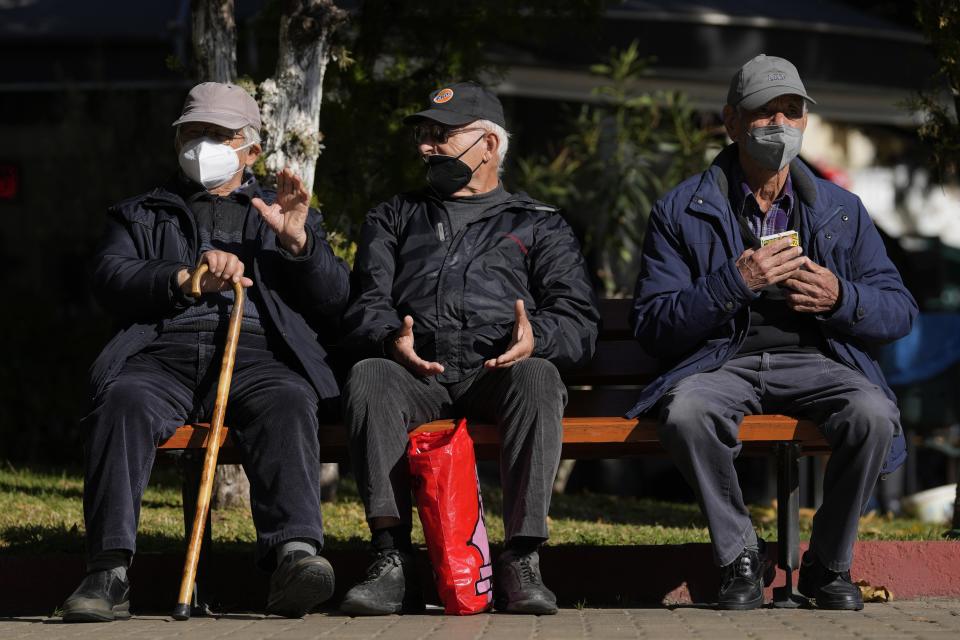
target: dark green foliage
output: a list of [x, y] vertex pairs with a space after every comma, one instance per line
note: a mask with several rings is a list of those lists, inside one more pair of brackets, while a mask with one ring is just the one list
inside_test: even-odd
[[584, 250], [607, 295], [625, 294], [632, 286], [649, 212], [655, 200], [688, 176], [703, 169], [709, 161], [708, 150], [719, 143], [717, 133], [704, 125], [682, 93], [671, 91], [644, 92], [636, 87], [648, 69], [649, 60], [640, 59], [635, 42], [624, 51], [612, 52], [607, 62], [593, 66], [591, 71], [602, 78], [603, 85], [594, 90], [595, 101], [583, 106], [571, 125], [572, 132], [550, 154], [520, 160], [518, 181], [534, 196], [561, 207], [584, 241]]
[[957, 118], [960, 113], [960, 4], [953, 0], [918, 0], [916, 12], [918, 22], [932, 47], [938, 63], [937, 87], [919, 94], [912, 106], [925, 112], [925, 120], [919, 130], [920, 137], [932, 145], [936, 162], [944, 177], [956, 177], [960, 171], [960, 123]]

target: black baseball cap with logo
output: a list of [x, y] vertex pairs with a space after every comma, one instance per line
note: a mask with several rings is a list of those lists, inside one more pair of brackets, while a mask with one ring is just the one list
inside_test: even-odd
[[416, 124], [423, 120], [431, 120], [445, 125], [460, 126], [479, 120], [487, 120], [506, 128], [502, 105], [496, 95], [488, 89], [474, 82], [457, 82], [433, 91], [430, 95], [428, 108], [404, 118], [404, 124]]

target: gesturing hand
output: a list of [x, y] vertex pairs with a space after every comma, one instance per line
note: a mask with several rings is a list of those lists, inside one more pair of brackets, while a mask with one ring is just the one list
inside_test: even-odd
[[817, 264], [810, 259], [805, 257], [800, 269], [782, 283], [790, 290], [786, 295], [787, 305], [792, 309], [799, 312], [816, 313], [824, 313], [832, 310], [837, 304], [840, 294], [840, 287], [838, 279], [830, 270]]
[[[249, 278], [243, 276], [244, 270], [244, 264], [235, 254], [218, 250], [211, 250], [202, 254], [199, 263], [208, 265], [209, 269], [200, 279], [201, 293], [217, 292], [232, 288], [234, 283], [239, 283], [246, 287], [253, 286], [253, 281]], [[178, 283], [185, 294], [191, 295], [190, 286], [191, 273], [183, 268], [178, 274]]]
[[412, 317], [408, 315], [404, 317], [402, 327], [396, 332], [386, 348], [388, 354], [392, 359], [405, 367], [414, 374], [424, 376], [438, 375], [444, 371], [444, 367], [439, 363], [426, 361], [419, 357], [414, 348], [413, 321]]
[[785, 280], [791, 276], [799, 269], [805, 258], [801, 257], [802, 247], [790, 247], [790, 238], [781, 238], [756, 250], [750, 249], [745, 250], [737, 260], [736, 265], [747, 286], [753, 291], [757, 291], [771, 284], [775, 284]]
[[525, 312], [523, 300], [518, 299], [515, 304], [515, 315], [516, 319], [513, 330], [511, 341], [506, 351], [497, 358], [485, 361], [484, 366], [489, 369], [498, 368], [508, 368], [520, 361], [530, 357], [534, 350], [534, 340], [533, 331]]
[[261, 198], [253, 198], [252, 203], [266, 223], [276, 234], [281, 245], [293, 255], [300, 255], [306, 247], [307, 237], [305, 226], [309, 209], [310, 193], [299, 177], [286, 167], [277, 176], [277, 192], [276, 201], [269, 206]]

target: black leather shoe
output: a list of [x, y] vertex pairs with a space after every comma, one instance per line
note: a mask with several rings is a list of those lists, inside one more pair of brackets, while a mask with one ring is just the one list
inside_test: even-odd
[[799, 572], [798, 589], [803, 595], [814, 600], [818, 608], [834, 610], [863, 610], [863, 605], [862, 595], [858, 586], [852, 583], [849, 571], [839, 572], [832, 571], [823, 566], [814, 553], [808, 551], [804, 553]]
[[64, 603], [62, 618], [64, 622], [107, 622], [117, 620], [125, 620], [130, 618], [129, 605], [129, 581], [125, 579], [121, 580], [115, 573], [109, 570], [88, 573], [79, 586]]
[[557, 614], [556, 595], [543, 584], [539, 567], [539, 556], [537, 550], [527, 554], [520, 554], [508, 548], [499, 556], [494, 571], [495, 585], [494, 594], [494, 604], [497, 610], [512, 613], [547, 615]]
[[758, 551], [745, 549], [735, 561], [721, 568], [721, 583], [718, 595], [718, 608], [726, 610], [747, 610], [761, 607], [764, 603], [764, 578], [768, 565], [766, 557], [766, 545], [762, 539], [758, 539]]
[[368, 569], [366, 577], [347, 592], [340, 606], [341, 611], [354, 616], [381, 615], [422, 612], [424, 607], [414, 558], [411, 554], [394, 549], [390, 549], [379, 553]]
[[330, 598], [334, 594], [335, 578], [333, 568], [326, 559], [318, 555], [313, 555], [305, 551], [295, 551], [286, 555], [271, 576], [266, 613], [292, 618], [301, 617]]

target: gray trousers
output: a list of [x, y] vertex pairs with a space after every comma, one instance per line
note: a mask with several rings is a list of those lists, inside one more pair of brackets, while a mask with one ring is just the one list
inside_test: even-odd
[[501, 442], [500, 471], [503, 494], [503, 514], [506, 542], [515, 536], [548, 538], [547, 519], [553, 483], [559, 464], [562, 440], [562, 415], [567, 399], [566, 390], [554, 365], [544, 359], [528, 358], [507, 369], [483, 370], [460, 382], [445, 385], [432, 378], [417, 377], [393, 360], [374, 358], [359, 362], [352, 368], [344, 390], [345, 422], [349, 433], [351, 457], [360, 495], [364, 503], [367, 519], [393, 517], [408, 525], [411, 521], [409, 474], [406, 457], [408, 431], [423, 423], [438, 419], [459, 417], [492, 422], [499, 426]]
[[736, 559], [754, 533], [734, 467], [734, 460], [740, 452], [739, 427], [745, 414], [782, 413], [816, 421], [833, 451], [825, 470], [823, 503], [814, 517], [810, 547], [825, 566], [834, 571], [849, 570], [861, 513], [870, 497], [886, 457], [894, 433], [900, 428], [898, 409], [879, 388], [856, 371], [818, 353], [767, 353], [733, 358], [719, 370], [691, 375], [674, 386], [660, 402], [659, 437], [695, 493], [707, 520], [717, 563], [723, 567]]

